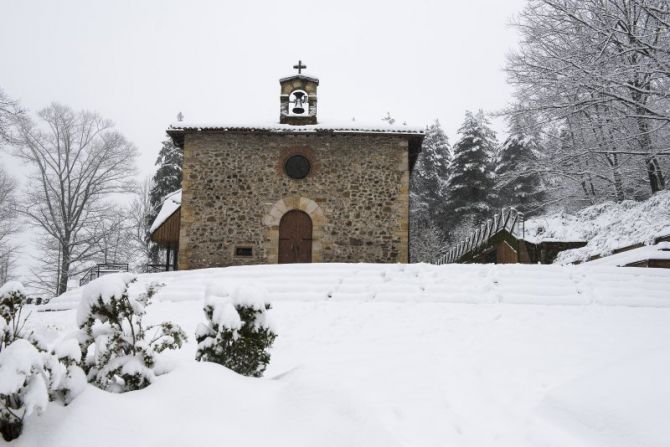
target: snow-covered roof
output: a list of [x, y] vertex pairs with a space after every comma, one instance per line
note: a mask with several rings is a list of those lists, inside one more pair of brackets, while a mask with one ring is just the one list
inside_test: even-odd
[[646, 246], [626, 251], [584, 263], [584, 265], [613, 266], [624, 266], [648, 260], [670, 260], [670, 242], [661, 242], [655, 245]]
[[171, 124], [168, 131], [238, 131], [284, 133], [317, 133], [321, 132], [344, 133], [369, 133], [415, 135], [424, 135], [424, 127], [401, 125], [391, 125], [382, 121], [374, 123], [342, 122], [333, 122], [327, 121], [312, 125], [299, 125], [281, 124], [277, 122], [250, 122], [244, 123], [216, 122], [179, 122]]
[[163, 203], [159, 212], [150, 229], [150, 233], [154, 232], [173, 214], [178, 210], [181, 205], [182, 195], [182, 190], [180, 189], [167, 195], [164, 199]]
[[318, 85], [319, 84], [319, 80], [317, 76], [305, 74], [293, 74], [295, 75], [288, 76], [280, 79], [280, 83], [291, 80], [296, 79], [301, 79], [314, 82]]

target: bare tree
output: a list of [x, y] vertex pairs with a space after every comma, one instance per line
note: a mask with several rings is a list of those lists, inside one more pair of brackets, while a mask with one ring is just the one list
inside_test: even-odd
[[431, 223], [423, 225], [413, 225], [409, 228], [411, 233], [410, 254], [411, 262], [416, 263], [421, 262], [430, 263], [434, 262], [442, 255], [446, 252], [447, 246], [447, 242], [442, 232], [436, 226]]
[[94, 233], [99, 235], [96, 245], [96, 260], [105, 264], [109, 263], [113, 264], [126, 263], [131, 256], [132, 250], [129, 223], [126, 209], [119, 206], [110, 206], [96, 224], [94, 229]]
[[153, 213], [150, 213], [152, 209], [151, 202], [151, 195], [152, 183], [150, 178], [146, 178], [139, 186], [128, 208], [127, 214], [129, 233], [130, 231], [130, 242], [133, 249], [132, 263], [136, 269], [146, 266], [150, 261], [152, 254], [152, 244], [149, 237], [152, 221], [146, 217]]
[[611, 192], [608, 196], [620, 201], [630, 195], [639, 180], [641, 166], [652, 194], [666, 187], [660, 158], [669, 154], [668, 147], [658, 135], [665, 133], [670, 125], [670, 4], [665, 0], [529, 0], [517, 24], [522, 36], [520, 49], [510, 55], [507, 68], [510, 82], [515, 86], [517, 98], [522, 107], [515, 110], [535, 114], [544, 124], [559, 123], [561, 131], [553, 135], [565, 137], [559, 146], [568, 150], [559, 154], [550, 169], [583, 185], [588, 194], [597, 192], [600, 185]]
[[14, 263], [14, 258], [16, 247], [9, 240], [11, 235], [17, 232], [16, 215], [15, 191], [16, 187], [14, 180], [7, 175], [0, 166], [0, 284], [4, 284], [9, 279]]
[[13, 141], [12, 131], [15, 120], [19, 117], [23, 115], [23, 111], [20, 108], [17, 102], [9, 98], [4, 91], [0, 87], [0, 144]]
[[37, 113], [40, 120], [37, 124], [26, 118], [19, 120], [16, 154], [34, 169], [28, 180], [26, 191], [26, 205], [18, 210], [47, 235], [44, 247], [50, 251], [58, 264], [55, 274], [54, 292], [58, 295], [66, 291], [72, 267], [92, 257], [103, 234], [98, 229], [109, 208], [103, 199], [110, 194], [129, 190], [129, 179], [133, 175], [136, 148], [114, 129], [111, 122], [92, 112], [76, 112], [63, 105], [53, 104]]

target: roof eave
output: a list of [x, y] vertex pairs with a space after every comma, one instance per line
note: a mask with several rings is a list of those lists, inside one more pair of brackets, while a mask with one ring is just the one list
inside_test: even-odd
[[296, 79], [299, 79], [313, 82], [318, 85], [319, 83], [319, 79], [315, 77], [299, 74], [298, 74], [286, 77], [280, 79], [279, 82], [282, 83]]

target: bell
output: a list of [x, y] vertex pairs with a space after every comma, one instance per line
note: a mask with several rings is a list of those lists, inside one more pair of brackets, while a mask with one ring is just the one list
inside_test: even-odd
[[302, 92], [294, 92], [293, 96], [295, 97], [294, 106], [292, 109], [292, 113], [297, 114], [303, 114], [305, 113], [305, 109], [303, 106], [305, 101], [305, 97], [306, 95]]

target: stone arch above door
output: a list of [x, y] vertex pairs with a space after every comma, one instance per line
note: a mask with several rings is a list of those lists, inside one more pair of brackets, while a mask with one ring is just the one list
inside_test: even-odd
[[273, 264], [278, 263], [279, 243], [279, 227], [281, 219], [287, 211], [298, 210], [305, 212], [311, 218], [313, 226], [312, 241], [312, 262], [322, 262], [322, 242], [325, 222], [326, 224], [326, 219], [322, 209], [316, 202], [306, 197], [294, 196], [290, 196], [279, 200], [271, 207], [269, 211], [263, 218], [263, 223], [266, 227], [266, 252], [268, 256], [267, 262]]

